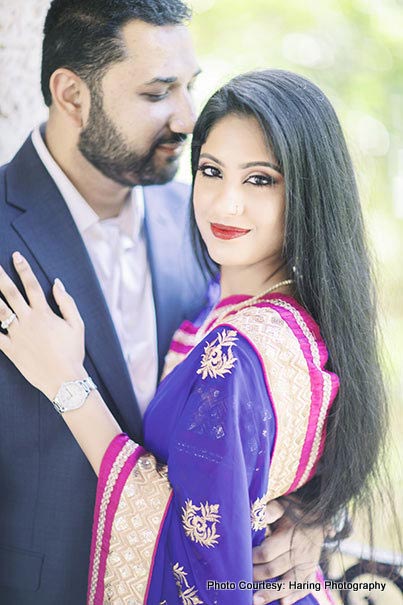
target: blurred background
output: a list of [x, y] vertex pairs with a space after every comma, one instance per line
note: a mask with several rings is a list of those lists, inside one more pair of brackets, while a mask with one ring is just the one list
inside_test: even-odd
[[[354, 159], [361, 191], [364, 210], [376, 261], [382, 313], [385, 367], [392, 404], [392, 430], [388, 461], [396, 493], [398, 513], [403, 508], [402, 471], [403, 447], [403, 305], [402, 297], [403, 264], [403, 0], [283, 0], [193, 0], [194, 19], [191, 26], [203, 72], [196, 86], [195, 95], [199, 109], [213, 91], [233, 75], [255, 68], [274, 67], [290, 69], [308, 77], [321, 87], [332, 101], [341, 119]], [[9, 161], [34, 125], [46, 119], [46, 111], [41, 98], [39, 85], [41, 32], [49, 0], [0, 0], [0, 164]], [[380, 509], [376, 514], [376, 546], [382, 555], [395, 549], [389, 516]], [[179, 179], [190, 181], [188, 153], [183, 156]], [[391, 604], [400, 602], [393, 592], [375, 602]], [[357, 527], [352, 545], [365, 542], [365, 535]], [[368, 599], [355, 602], [371, 603]]]

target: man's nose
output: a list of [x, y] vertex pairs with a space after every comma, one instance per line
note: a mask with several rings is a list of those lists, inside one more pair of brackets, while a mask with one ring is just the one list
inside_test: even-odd
[[182, 103], [178, 104], [176, 111], [172, 114], [169, 125], [172, 132], [187, 134], [192, 134], [196, 118], [196, 113], [193, 100], [189, 92], [187, 92], [184, 97]]

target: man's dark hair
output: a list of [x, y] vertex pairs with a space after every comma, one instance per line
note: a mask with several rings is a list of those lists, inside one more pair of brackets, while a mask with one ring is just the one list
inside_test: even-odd
[[122, 27], [128, 22], [135, 19], [158, 26], [182, 24], [191, 18], [191, 10], [182, 0], [52, 0], [45, 22], [42, 55], [41, 88], [46, 105], [50, 106], [52, 101], [49, 85], [50, 77], [55, 70], [62, 67], [68, 68], [79, 76], [90, 86], [97, 83], [111, 64], [121, 61], [125, 58], [125, 48], [121, 34]]

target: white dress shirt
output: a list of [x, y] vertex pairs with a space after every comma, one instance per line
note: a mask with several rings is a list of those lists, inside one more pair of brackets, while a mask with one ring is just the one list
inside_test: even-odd
[[132, 195], [116, 218], [101, 220], [77, 190], [50, 154], [37, 127], [32, 134], [32, 142], [39, 156], [63, 197], [70, 211], [90, 256], [111, 314], [128, 368], [133, 387], [142, 413], [144, 412], [156, 389], [158, 364], [156, 322], [151, 277], [144, 233], [144, 199], [142, 187], [137, 186], [132, 191]]

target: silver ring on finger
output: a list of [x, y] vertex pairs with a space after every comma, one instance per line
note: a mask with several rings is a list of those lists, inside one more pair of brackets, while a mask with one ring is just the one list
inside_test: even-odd
[[13, 311], [8, 318], [1, 322], [1, 327], [3, 330], [7, 330], [9, 327], [17, 317], [17, 316]]

